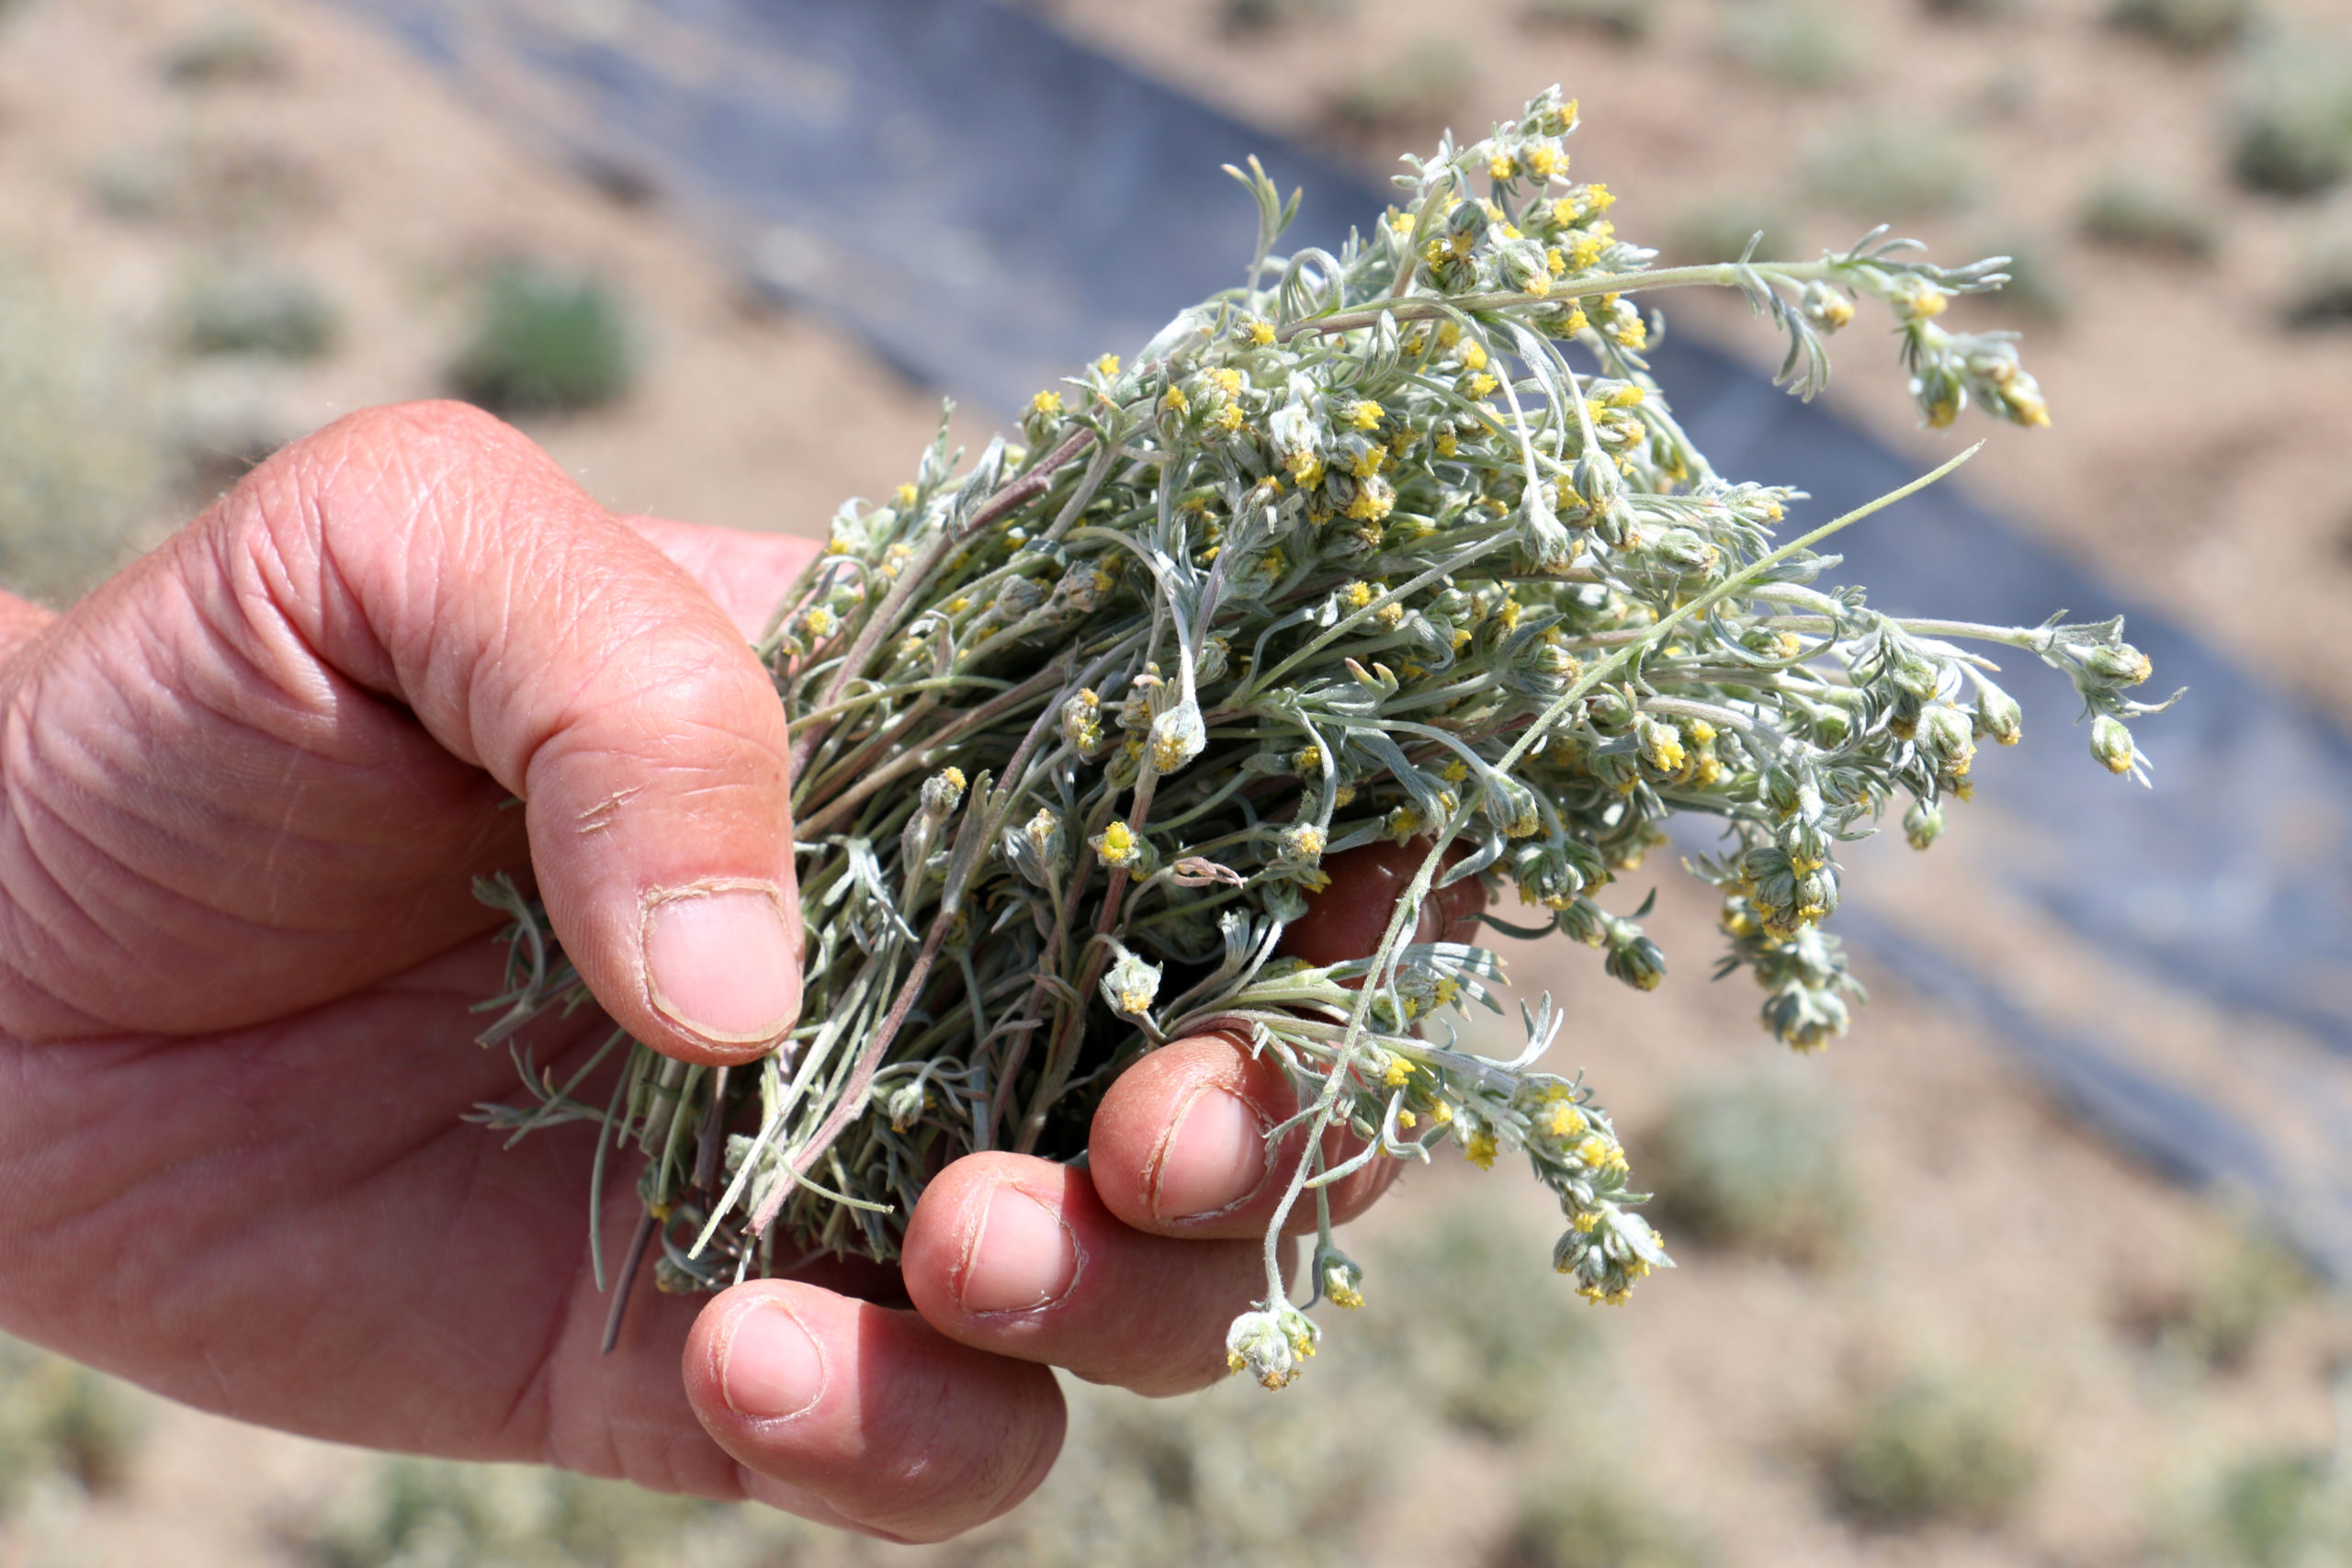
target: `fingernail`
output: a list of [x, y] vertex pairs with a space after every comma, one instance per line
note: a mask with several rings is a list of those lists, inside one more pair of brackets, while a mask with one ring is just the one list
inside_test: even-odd
[[1036, 1310], [1061, 1300], [1075, 1283], [1083, 1259], [1074, 1233], [1061, 1216], [1017, 1187], [1001, 1184], [994, 1190], [967, 1244], [958, 1298], [966, 1313], [983, 1314]]
[[720, 1383], [724, 1398], [734, 1413], [750, 1420], [777, 1420], [797, 1416], [813, 1407], [824, 1392], [827, 1370], [822, 1353], [812, 1337], [783, 1303], [769, 1301], [747, 1308], [736, 1320], [721, 1357]]
[[1265, 1123], [1252, 1106], [1234, 1094], [1214, 1086], [1198, 1089], [1181, 1111], [1164, 1142], [1152, 1190], [1152, 1212], [1157, 1218], [1171, 1221], [1198, 1218], [1229, 1209], [1252, 1196], [1266, 1176]]
[[655, 896], [646, 909], [642, 938], [649, 992], [654, 1008], [686, 1032], [718, 1044], [762, 1044], [782, 1036], [797, 1017], [802, 986], [798, 960], [780, 895], [771, 886], [739, 884], [684, 889]]

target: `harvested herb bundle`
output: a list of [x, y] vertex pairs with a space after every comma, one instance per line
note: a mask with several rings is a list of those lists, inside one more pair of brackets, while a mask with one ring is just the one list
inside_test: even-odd
[[[804, 1016], [785, 1044], [752, 1067], [695, 1067], [614, 1035], [627, 1060], [605, 1106], [523, 1062], [537, 1104], [486, 1111], [514, 1130], [582, 1117], [650, 1156], [639, 1184], [664, 1289], [713, 1290], [825, 1251], [890, 1259], [928, 1172], [974, 1149], [1078, 1157], [1102, 1088], [1154, 1044], [1219, 1023], [1279, 1061], [1295, 1087], [1308, 1154], [1267, 1237], [1267, 1296], [1232, 1326], [1231, 1361], [1278, 1387], [1318, 1335], [1284, 1290], [1274, 1237], [1301, 1198], [1323, 1207], [1309, 1299], [1356, 1304], [1362, 1273], [1332, 1243], [1325, 1184], [1373, 1158], [1421, 1158], [1450, 1139], [1479, 1165], [1522, 1151], [1568, 1220], [1555, 1259], [1586, 1297], [1614, 1303], [1667, 1255], [1635, 1207], [1622, 1145], [1586, 1086], [1536, 1069], [1562, 1019], [1547, 998], [1510, 1061], [1461, 1050], [1441, 1012], [1486, 1005], [1500, 962], [1481, 947], [1408, 940], [1432, 891], [1469, 877], [1517, 894], [1537, 935], [1557, 928], [1603, 951], [1611, 976], [1653, 988], [1664, 959], [1604, 891], [1689, 811], [1722, 818], [1724, 850], [1697, 868], [1723, 889], [1729, 958], [1765, 987], [1764, 1024], [1800, 1051], [1843, 1032], [1859, 989], [1822, 922], [1838, 903], [1834, 847], [1898, 804], [1912, 843], [1931, 842], [1982, 739], [2016, 740], [2019, 709], [1962, 638], [2017, 647], [2069, 673], [2090, 710], [2093, 755], [2117, 773], [2144, 774], [2125, 719], [2154, 709], [2119, 694], [2150, 673], [2116, 623], [2016, 628], [1890, 619], [1854, 589], [1816, 589], [1829, 524], [1776, 549], [1772, 534], [1798, 492], [1723, 479], [1682, 434], [1641, 354], [1654, 330], [1633, 293], [1696, 283], [1737, 288], [1790, 338], [1782, 378], [1810, 396], [1827, 378], [1823, 342], [1869, 300], [1891, 310], [1925, 422], [1946, 426], [1972, 401], [2022, 425], [2048, 417], [2007, 334], [1953, 334], [1936, 321], [1952, 295], [1999, 287], [1997, 261], [1947, 271], [1878, 236], [1823, 260], [1646, 269], [1654, 254], [1614, 235], [1606, 187], [1568, 182], [1562, 143], [1577, 113], [1553, 90], [1484, 141], [1406, 163], [1403, 205], [1340, 253], [1272, 254], [1293, 209], [1253, 164], [1260, 242], [1241, 286], [1182, 313], [1126, 367], [1110, 355], [1028, 407], [1020, 446], [997, 440], [966, 470], [940, 441], [887, 506], [847, 505], [761, 646], [790, 718], [806, 956]], [[1334, 853], [1384, 841], [1426, 851], [1374, 957], [1321, 967], [1276, 954]], [[487, 1042], [586, 995], [533, 907], [506, 886], [485, 890], [514, 911], [512, 987]], [[1335, 1165], [1321, 1133], [1342, 1124], [1363, 1148]]]

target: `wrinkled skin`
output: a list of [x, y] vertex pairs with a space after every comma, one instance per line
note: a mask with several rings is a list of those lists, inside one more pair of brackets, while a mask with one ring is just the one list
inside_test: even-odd
[[[461, 1116], [514, 1092], [511, 1063], [471, 1043], [503, 959], [470, 879], [496, 869], [535, 878], [555, 928], [614, 1020], [663, 1052], [705, 1064], [750, 1060], [787, 1026], [798, 998], [784, 714], [745, 641], [813, 546], [605, 513], [517, 432], [463, 406], [424, 403], [356, 414], [277, 455], [188, 528], [61, 615], [0, 595], [0, 1326], [207, 1410], [351, 1443], [474, 1459], [540, 1461], [707, 1497], [749, 1497], [893, 1540], [940, 1539], [1002, 1513], [1040, 1481], [1063, 1439], [1064, 1410], [1048, 1366], [1160, 1394], [1221, 1376], [1224, 1325], [1262, 1288], [1258, 1241], [1281, 1186], [1258, 1132], [1293, 1108], [1282, 1077], [1217, 1035], [1174, 1043], [1117, 1082], [1093, 1122], [1089, 1173], [1002, 1153], [967, 1156], [936, 1178], [911, 1218], [903, 1265], [751, 1283], [711, 1299], [661, 1297], [641, 1279], [618, 1350], [605, 1358], [582, 1211], [592, 1137], [575, 1125], [506, 1148]], [[1393, 867], [1344, 865], [1298, 951], [1325, 959], [1370, 947], [1392, 903]], [[656, 912], [682, 903], [734, 918], [728, 942], [684, 945]], [[607, 1025], [582, 1018], [532, 1037], [541, 1061], [574, 1061]], [[628, 1168], [612, 1179], [602, 1230], [617, 1255], [636, 1204]], [[1384, 1163], [1335, 1193], [1342, 1216], [1377, 1196]]]

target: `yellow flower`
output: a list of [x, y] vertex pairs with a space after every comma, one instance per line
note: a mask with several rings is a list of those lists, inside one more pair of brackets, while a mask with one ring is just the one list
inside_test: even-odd
[[1031, 400], [1029, 411], [1033, 417], [1048, 418], [1058, 416], [1063, 411], [1063, 398], [1057, 390], [1040, 390]]
[[1105, 354], [1095, 362], [1095, 369], [1105, 378], [1115, 377], [1119, 372], [1121, 362], [1118, 355]]
[[1540, 1125], [1549, 1135], [1565, 1140], [1581, 1137], [1589, 1128], [1587, 1119], [1573, 1102], [1564, 1100], [1553, 1103], [1545, 1109]]
[[1545, 254], [1546, 269], [1550, 276], [1556, 277], [1564, 274], [1567, 268], [1567, 264], [1560, 249], [1555, 246], [1547, 249]]
[[1384, 1086], [1392, 1089], [1400, 1088], [1408, 1084], [1413, 1070], [1413, 1064], [1408, 1059], [1400, 1055], [1390, 1055], [1383, 1074]]
[[1498, 1142], [1490, 1132], [1482, 1129], [1471, 1134], [1465, 1148], [1466, 1158], [1482, 1169], [1491, 1169], [1499, 1150]]
[[1343, 602], [1351, 609], [1361, 610], [1368, 606], [1378, 594], [1372, 585], [1361, 580], [1350, 581], [1342, 591]]
[[1515, 176], [1518, 172], [1517, 160], [1509, 152], [1498, 152], [1489, 158], [1488, 171], [1491, 178], [1499, 181], [1508, 180]]
[[1556, 147], [1547, 143], [1535, 143], [1523, 150], [1522, 159], [1530, 175], [1541, 179], [1548, 179], [1566, 173], [1569, 163], [1567, 155]]
[[1584, 197], [1585, 210], [1589, 214], [1597, 215], [1607, 211], [1613, 206], [1616, 198], [1604, 183], [1593, 182], [1585, 186]]
[[1207, 371], [1207, 379], [1227, 397], [1238, 396], [1242, 389], [1243, 378], [1241, 372], [1229, 367], [1223, 367]]
[[962, 613], [969, 608], [970, 601], [967, 596], [958, 595], [947, 603], [944, 607], [946, 613], [953, 615]]
[[1568, 266], [1578, 271], [1589, 269], [1596, 265], [1605, 243], [1600, 236], [1587, 232], [1579, 232], [1569, 239], [1566, 252]]
[[1469, 394], [1475, 399], [1483, 399], [1491, 395], [1500, 384], [1493, 375], [1482, 372], [1473, 376], [1468, 382]]
[[1351, 459], [1349, 471], [1357, 479], [1367, 479], [1379, 472], [1387, 460], [1388, 454], [1385, 447], [1378, 446], [1369, 446]]
[[1433, 440], [1433, 448], [1440, 457], [1449, 457], [1454, 455], [1458, 448], [1458, 440], [1453, 430], [1445, 429], [1438, 432]]
[[1099, 835], [1096, 847], [1103, 863], [1116, 867], [1129, 866], [1138, 858], [1139, 848], [1136, 837], [1125, 822], [1114, 820]]
[[1448, 319], [1440, 325], [1437, 334], [1437, 341], [1441, 350], [1449, 350], [1461, 341], [1462, 333], [1459, 323]]
[[1161, 408], [1181, 416], [1189, 411], [1189, 400], [1180, 387], [1170, 385], [1161, 399]]
[[1433, 1106], [1430, 1112], [1432, 1121], [1440, 1124], [1447, 1124], [1453, 1122], [1454, 1114], [1451, 1104], [1440, 1100]]
[[900, 508], [910, 506], [917, 501], [919, 492], [912, 483], [902, 483], [897, 487], [894, 492], [894, 502]]
[[1375, 523], [1387, 516], [1394, 507], [1394, 495], [1385, 483], [1367, 482], [1360, 485], [1355, 496], [1346, 508], [1346, 515], [1357, 521]]
[[1412, 1111], [1401, 1109], [1397, 1111], [1396, 1119], [1398, 1127], [1403, 1130], [1410, 1130], [1418, 1124], [1418, 1119]]
[[1302, 451], [1291, 454], [1284, 458], [1284, 464], [1297, 487], [1303, 491], [1317, 485], [1323, 477], [1324, 469], [1320, 458], [1312, 452]]
[[1356, 796], [1357, 792], [1354, 784], [1343, 783], [1337, 786], [1335, 793], [1335, 807], [1344, 807], [1352, 804]]
[[803, 626], [811, 637], [820, 639], [829, 637], [838, 628], [838, 620], [831, 611], [820, 605], [808, 611], [804, 617]]
[[1474, 339], [1463, 345], [1461, 362], [1464, 369], [1475, 372], [1484, 370], [1489, 362], [1489, 357], [1486, 349]]
[[1227, 434], [1231, 434], [1238, 430], [1245, 422], [1245, 413], [1238, 404], [1228, 403], [1218, 411], [1213, 422], [1218, 429]]
[[1358, 430], [1368, 431], [1377, 428], [1385, 416], [1385, 409], [1378, 402], [1368, 399], [1351, 403], [1346, 412], [1350, 423]]
[[1291, 759], [1295, 771], [1302, 774], [1319, 773], [1322, 767], [1323, 754], [1319, 746], [1311, 743], [1294, 753]]

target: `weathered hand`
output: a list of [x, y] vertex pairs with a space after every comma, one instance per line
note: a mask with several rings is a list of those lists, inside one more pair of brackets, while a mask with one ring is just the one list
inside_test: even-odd
[[[1193, 1388], [1221, 1374], [1223, 1326], [1261, 1288], [1257, 1242], [1276, 1197], [1261, 1132], [1292, 1107], [1281, 1077], [1216, 1037], [1158, 1051], [1114, 1085], [1094, 1122], [1089, 1173], [1007, 1154], [967, 1156], [935, 1178], [911, 1221], [901, 1274], [752, 1282], [706, 1303], [639, 1292], [616, 1354], [597, 1354], [603, 1315], [587, 1256], [588, 1133], [557, 1131], [509, 1151], [462, 1114], [514, 1090], [510, 1062], [471, 1043], [502, 961], [470, 880], [494, 869], [534, 876], [557, 932], [614, 1020], [658, 1049], [698, 1062], [746, 1060], [787, 1029], [799, 1003], [784, 713], [745, 638], [812, 546], [605, 513], [511, 428], [455, 404], [356, 414], [277, 456], [192, 525], [61, 616], [0, 597], [5, 787], [0, 833], [0, 1325], [209, 1410], [341, 1440], [459, 1457], [537, 1461], [702, 1495], [758, 1498], [830, 1522], [901, 1539], [950, 1535], [1011, 1507], [1049, 1468], [1064, 1426], [1051, 1364], [1153, 1393]], [[1377, 856], [1303, 926], [1317, 958], [1370, 946], [1391, 904]], [[579, 1054], [606, 1026], [589, 1019], [533, 1038], [542, 1061]], [[635, 1217], [629, 1182], [615, 1179], [602, 1224], [613, 1238]], [[1335, 1194], [1343, 1215], [1377, 1195], [1378, 1168]]]

